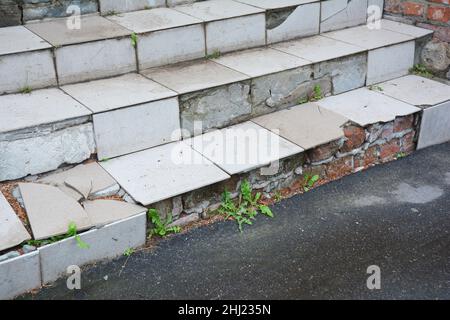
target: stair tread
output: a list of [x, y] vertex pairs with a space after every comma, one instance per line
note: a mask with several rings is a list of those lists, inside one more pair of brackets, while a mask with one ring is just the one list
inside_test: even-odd
[[94, 113], [102, 112], [154, 101], [176, 96], [177, 93], [141, 75], [132, 73], [123, 76], [63, 86], [60, 88], [82, 103]]
[[210, 161], [203, 157], [183, 142], [175, 142], [123, 156], [100, 163], [103, 168], [129, 193], [133, 199], [145, 206], [194, 190], [228, 179], [229, 175], [216, 166]]
[[69, 29], [67, 24], [72, 20], [68, 19], [59, 19], [48, 21], [33, 23], [26, 25], [27, 28], [56, 47], [68, 45], [103, 40], [122, 37], [131, 35], [131, 31], [105, 18], [98, 16], [82, 16], [80, 19], [80, 28]]
[[322, 109], [315, 103], [307, 103], [252, 119], [252, 121], [272, 131], [278, 132], [282, 137], [296, 144], [306, 150], [310, 149], [323, 144], [342, 138], [344, 134], [342, 127], [349, 119], [331, 111]]
[[10, 205], [1, 192], [0, 193], [0, 251], [13, 247], [27, 240], [31, 239], [30, 235]]
[[408, 75], [379, 84], [380, 89], [380, 93], [397, 99], [412, 105], [425, 107], [428, 106], [433, 106], [450, 100], [450, 86], [439, 82], [415, 75]]
[[381, 27], [386, 30], [395, 31], [395, 32], [405, 34], [413, 37], [418, 38], [432, 34], [435, 31], [428, 29], [422, 28], [394, 21], [386, 19], [382, 19], [381, 22]]
[[147, 69], [141, 72], [145, 76], [181, 94], [202, 90], [228, 84], [249, 79], [248, 76], [208, 60], [201, 60], [192, 62], [158, 68]]
[[234, 53], [227, 54], [211, 61], [213, 61], [252, 77], [258, 77], [260, 76], [292, 69], [306, 65], [311, 64], [310, 61], [297, 57], [269, 48], [257, 48]]
[[179, 11], [185, 13], [202, 20], [203, 21], [208, 22], [238, 17], [253, 14], [263, 13], [264, 10], [251, 6], [241, 3], [230, 0], [212, 0], [206, 1], [197, 2], [190, 4], [178, 6], [173, 8]]
[[236, 1], [264, 9], [275, 9], [286, 8], [315, 2], [319, 2], [321, 0], [236, 0]]
[[111, 20], [128, 29], [136, 33], [143, 33], [185, 26], [202, 23], [202, 21], [193, 17], [170, 8], [156, 8], [156, 9], [131, 12], [107, 17], [107, 19]]
[[313, 62], [319, 62], [359, 53], [365, 51], [365, 49], [337, 40], [319, 35], [306, 38], [281, 43], [270, 46], [274, 49], [294, 55]]
[[206, 133], [184, 141], [198, 152], [231, 175], [248, 171], [268, 165], [275, 161], [303, 152], [302, 148], [284, 139], [262, 127], [252, 122], [248, 121], [240, 124], [231, 126], [227, 128]]
[[9, 27], [0, 28], [0, 56], [3, 55], [32, 51], [50, 48], [52, 47], [51, 45], [33, 33], [26, 28], [22, 26], [15, 26]]
[[366, 88], [361, 88], [334, 96], [328, 97], [317, 102], [317, 104], [321, 107], [342, 115], [363, 127], [367, 125], [382, 122], [388, 122], [394, 120], [396, 117], [409, 115], [420, 111], [420, 109], [411, 105]]
[[408, 41], [414, 40], [414, 37], [404, 34], [388, 30], [382, 29], [370, 29], [365, 25], [361, 26], [335, 31], [324, 33], [322, 35], [330, 38], [345, 42], [369, 50], [377, 49], [378, 48]]
[[90, 115], [92, 112], [76, 101], [59, 89], [55, 88], [48, 89], [36, 90], [28, 94], [16, 94], [0, 96], [0, 119], [2, 119], [0, 126], [0, 132], [7, 132], [36, 126], [65, 120]]

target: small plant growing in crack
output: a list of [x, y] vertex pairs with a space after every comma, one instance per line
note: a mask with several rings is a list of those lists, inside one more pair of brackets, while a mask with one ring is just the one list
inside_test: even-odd
[[32, 92], [32, 88], [28, 86], [24, 87], [20, 90], [20, 93], [25, 94], [30, 94]]
[[367, 89], [374, 91], [384, 91], [383, 88], [378, 85], [371, 85], [367, 87], [369, 88]]
[[131, 42], [133, 47], [136, 48], [137, 44], [138, 38], [136, 34], [136, 33], [133, 32], [131, 35]]
[[150, 238], [155, 235], [157, 236], [164, 237], [172, 233], [178, 233], [182, 230], [179, 226], [175, 226], [169, 227], [169, 226], [173, 221], [171, 213], [166, 219], [161, 219], [157, 210], [155, 209], [149, 209], [148, 212], [148, 216], [152, 223], [154, 227], [150, 230], [149, 237]]
[[275, 202], [280, 202], [283, 198], [283, 197], [280, 191], [276, 191], [274, 195]]
[[124, 251], [123, 255], [127, 257], [129, 257], [136, 252], [135, 251], [133, 248], [128, 248]]
[[296, 102], [299, 104], [303, 104], [309, 102], [313, 102], [321, 100], [324, 96], [323, 95], [322, 89], [320, 85], [315, 85], [312, 92], [307, 96], [303, 98], [301, 98]]
[[400, 152], [396, 154], [396, 158], [399, 159], [406, 157], [406, 153], [402, 152]]
[[204, 57], [207, 59], [216, 59], [220, 57], [221, 56], [221, 52], [218, 50], [214, 50], [213, 53], [209, 54]]
[[77, 228], [76, 223], [72, 222], [68, 225], [68, 229], [65, 235], [54, 236], [46, 240], [30, 240], [26, 242], [29, 245], [38, 247], [41, 246], [57, 242], [67, 238], [74, 237], [78, 247], [82, 249], [88, 249], [90, 248], [89, 244], [80, 239], [82, 238], [77, 234]]
[[433, 77], [433, 76], [432, 72], [427, 69], [424, 65], [420, 64], [416, 64], [408, 71], [412, 74], [413, 74], [429, 78]]
[[305, 175], [304, 178], [304, 184], [303, 189], [306, 193], [307, 192], [312, 189], [319, 179], [321, 177], [318, 175]]
[[107, 12], [104, 16], [115, 16], [119, 14], [119, 13], [114, 10], [111, 10]]
[[242, 232], [244, 223], [251, 226], [259, 212], [271, 218], [274, 216], [270, 208], [260, 202], [261, 197], [261, 193], [256, 193], [254, 197], [252, 194], [252, 189], [248, 181], [244, 180], [241, 185], [240, 189], [240, 193], [236, 203], [231, 198], [231, 193], [225, 190], [222, 196], [222, 202], [219, 211], [227, 219], [233, 218], [237, 223], [240, 232]]

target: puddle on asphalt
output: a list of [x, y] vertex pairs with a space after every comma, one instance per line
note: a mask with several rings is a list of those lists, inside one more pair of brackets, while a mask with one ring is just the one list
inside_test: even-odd
[[443, 190], [436, 186], [427, 185], [416, 187], [410, 185], [406, 183], [400, 183], [397, 188], [393, 193], [397, 201], [416, 204], [423, 204], [431, 202], [437, 199], [443, 195]]

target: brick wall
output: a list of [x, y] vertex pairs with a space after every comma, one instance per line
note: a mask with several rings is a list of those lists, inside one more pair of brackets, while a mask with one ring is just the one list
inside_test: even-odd
[[430, 29], [435, 31], [433, 40], [426, 44], [421, 55], [421, 63], [438, 75], [450, 79], [450, 0], [385, 0], [385, 4], [384, 13], [387, 18], [403, 22], [411, 23], [420, 27]]

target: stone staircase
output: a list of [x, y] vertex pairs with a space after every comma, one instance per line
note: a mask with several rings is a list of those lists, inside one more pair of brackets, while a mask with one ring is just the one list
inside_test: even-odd
[[[208, 0], [192, 4], [100, 16], [87, 14], [78, 20], [68, 19], [35, 22], [23, 26], [0, 28], [0, 75], [0, 135], [0, 252], [0, 298], [9, 298], [57, 279], [73, 264], [80, 265], [122, 254], [125, 250], [145, 244], [147, 227], [146, 208], [157, 208], [162, 216], [171, 213], [178, 225], [197, 220], [218, 208], [225, 188], [235, 195], [242, 181], [247, 180], [268, 199], [275, 192], [298, 190], [306, 175], [318, 174], [324, 183], [410, 153], [414, 150], [450, 140], [450, 89], [446, 84], [409, 74], [423, 43], [431, 35], [431, 31], [383, 19], [376, 13], [384, 1], [294, 0]], [[75, 222], [81, 239], [92, 245], [88, 250], [80, 250], [74, 237], [38, 246], [23, 245], [28, 239], [45, 240], [65, 233], [70, 222]], [[14, 277], [18, 269], [27, 274], [25, 278]]]

